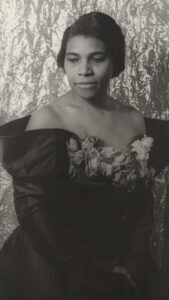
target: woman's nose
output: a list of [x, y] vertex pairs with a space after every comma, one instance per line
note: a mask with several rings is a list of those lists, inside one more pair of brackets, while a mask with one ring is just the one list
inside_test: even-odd
[[86, 61], [82, 61], [79, 66], [79, 75], [88, 76], [93, 74], [92, 66], [91, 66], [90, 62]]

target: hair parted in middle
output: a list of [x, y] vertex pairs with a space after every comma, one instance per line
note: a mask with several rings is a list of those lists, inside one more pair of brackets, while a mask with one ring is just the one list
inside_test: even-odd
[[110, 56], [113, 62], [113, 71], [112, 78], [118, 76], [125, 68], [125, 41], [124, 36], [120, 27], [112, 17], [104, 13], [95, 11], [83, 15], [78, 18], [74, 23], [65, 30], [61, 44], [60, 50], [57, 56], [57, 63], [59, 68], [64, 68], [64, 63], [66, 50], [68, 41], [73, 37], [78, 35], [89, 36], [94, 37], [102, 41], [105, 45], [106, 50]]

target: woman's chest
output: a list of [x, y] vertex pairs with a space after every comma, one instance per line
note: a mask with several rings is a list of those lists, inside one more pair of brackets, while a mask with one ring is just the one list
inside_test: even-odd
[[87, 136], [92, 136], [97, 138], [102, 141], [105, 146], [113, 147], [114, 151], [117, 151], [125, 147], [131, 140], [134, 136], [139, 135], [137, 131], [134, 127], [132, 123], [131, 117], [129, 115], [113, 113], [112, 112], [100, 113], [90, 113], [83, 114], [77, 114], [73, 116], [69, 115], [65, 116], [63, 120], [63, 124], [62, 126], [66, 129], [68, 129], [73, 132], [80, 137], [85, 138], [87, 134]]

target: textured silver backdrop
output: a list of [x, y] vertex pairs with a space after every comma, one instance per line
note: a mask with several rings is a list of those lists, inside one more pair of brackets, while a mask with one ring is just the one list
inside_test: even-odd
[[[168, 0], [81, 0], [67, 0], [63, 1], [55, 0], [0, 0], [0, 100], [0, 120], [1, 124], [13, 119], [26, 115], [49, 102], [52, 95], [57, 96], [68, 90], [67, 82], [62, 73], [57, 69], [56, 58], [64, 29], [80, 15], [93, 10], [98, 10], [113, 16], [121, 26], [126, 37], [126, 45], [127, 55], [125, 72], [112, 82], [110, 90], [113, 96], [119, 101], [132, 104], [146, 115], [169, 120], [169, 74], [168, 70], [169, 60], [169, 4]], [[169, 277], [169, 208], [168, 199], [169, 201], [168, 174], [168, 168], [156, 179], [154, 191], [155, 196], [154, 215], [155, 219], [152, 237], [152, 252], [164, 272]], [[13, 206], [11, 179], [0, 166], [0, 247], [9, 234], [16, 226], [17, 222]]]

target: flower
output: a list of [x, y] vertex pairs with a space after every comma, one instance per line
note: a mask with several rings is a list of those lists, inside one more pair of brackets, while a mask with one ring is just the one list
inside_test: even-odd
[[96, 148], [91, 148], [93, 149], [89, 149], [85, 151], [85, 155], [86, 161], [88, 161], [97, 157], [98, 158], [100, 158], [100, 155]]
[[111, 181], [114, 186], [122, 187], [126, 187], [128, 190], [132, 190], [136, 185], [138, 180], [144, 180], [145, 184], [151, 183], [151, 179], [154, 175], [155, 171], [148, 166], [149, 153], [151, 149], [154, 140], [150, 137], [144, 136], [140, 139], [135, 139], [135, 141], [130, 143], [126, 148], [121, 151], [114, 151], [112, 147], [103, 146], [99, 145], [97, 138], [88, 136], [84, 139], [79, 141], [79, 140], [72, 137], [67, 144], [69, 158], [70, 162], [69, 167], [69, 176], [78, 178], [85, 174], [86, 176], [93, 177], [97, 177], [102, 176], [111, 178]]
[[109, 177], [112, 175], [113, 171], [113, 169], [119, 167], [123, 161], [125, 157], [125, 155], [121, 152], [114, 152], [112, 147], [103, 147], [101, 151], [100, 150], [101, 167], [102, 175]]
[[103, 159], [108, 158], [112, 158], [112, 157], [114, 153], [113, 149], [111, 148], [113, 147], [103, 147], [101, 151], [100, 152], [100, 157]]
[[136, 141], [132, 144], [132, 149], [131, 151], [136, 153], [136, 159], [138, 160], [145, 159], [145, 154], [146, 154], [144, 145], [141, 144], [141, 141], [138, 140]]
[[82, 141], [82, 149], [85, 150], [90, 150], [95, 147], [97, 142], [97, 138], [95, 137], [86, 137], [84, 141]]
[[114, 155], [112, 164], [113, 168], [117, 167], [124, 163], [125, 159], [125, 155], [126, 156], [123, 152], [118, 152], [118, 156], [117, 154], [115, 155]]
[[86, 175], [91, 176], [97, 176], [99, 174], [100, 166], [100, 161], [98, 157], [93, 157], [95, 158], [90, 159], [86, 165], [86, 169], [85, 171]]
[[141, 141], [142, 141], [142, 142], [145, 147], [147, 152], [149, 152], [151, 149], [153, 142], [153, 138], [145, 136], [144, 136]]
[[76, 139], [72, 138], [71, 139], [70, 137], [69, 142], [67, 142], [68, 151], [75, 152], [79, 149], [78, 143]]
[[76, 165], [80, 165], [84, 159], [84, 152], [81, 150], [77, 150], [79, 151], [76, 151], [72, 157], [72, 163]]
[[96, 148], [91, 148], [93, 149], [89, 149], [85, 151], [86, 170], [86, 174], [90, 176], [97, 176], [99, 172], [100, 166], [100, 155]]
[[131, 148], [131, 152], [135, 152], [136, 154], [136, 159], [138, 160], [142, 160], [146, 159], [146, 161], [149, 157], [149, 152], [153, 143], [153, 139], [150, 137], [148, 137], [144, 136], [141, 140], [137, 140], [133, 143], [131, 144], [132, 150]]

